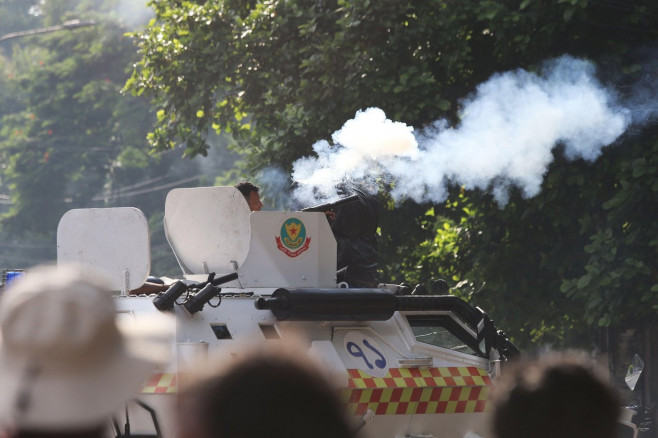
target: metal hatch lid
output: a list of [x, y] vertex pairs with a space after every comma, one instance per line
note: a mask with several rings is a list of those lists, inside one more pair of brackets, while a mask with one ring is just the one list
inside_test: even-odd
[[215, 272], [218, 276], [235, 271], [234, 261], [240, 267], [248, 255], [251, 236], [250, 217], [251, 213], [247, 203], [239, 190], [231, 186], [215, 186], [211, 187], [180, 188], [169, 191], [165, 203], [165, 232], [170, 245], [185, 275], [195, 275]]
[[76, 263], [107, 272], [112, 290], [123, 291], [136, 289], [143, 285], [149, 274], [150, 268], [150, 240], [148, 222], [140, 209], [129, 207], [74, 209], [65, 213], [60, 220], [57, 231], [57, 264]]

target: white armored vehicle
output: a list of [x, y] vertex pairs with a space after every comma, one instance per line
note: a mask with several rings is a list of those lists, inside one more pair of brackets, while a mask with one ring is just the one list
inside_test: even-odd
[[117, 307], [122, 317], [135, 318], [153, 312], [173, 312], [176, 316], [176, 360], [147, 382], [139, 399], [115, 419], [116, 435], [173, 436], [177, 370], [196, 358], [213, 354], [232, 354], [242, 341], [256, 339], [274, 343], [292, 333], [303, 333], [310, 352], [326, 363], [340, 394], [363, 437], [443, 437], [486, 436], [484, 421], [492, 380], [501, 362], [517, 351], [484, 312], [451, 295], [410, 295], [408, 289], [385, 284], [369, 289], [340, 287], [336, 274], [336, 242], [324, 213], [317, 212], [251, 212], [240, 192], [231, 186], [176, 189], [168, 194], [165, 207], [165, 234], [182, 270], [181, 280], [165, 279], [167, 290], [153, 295], [134, 295], [129, 292], [142, 286], [150, 273], [149, 225], [140, 210], [132, 208], [83, 209], [68, 211], [61, 219], [57, 235], [58, 263], [76, 262], [104, 269], [115, 281]]

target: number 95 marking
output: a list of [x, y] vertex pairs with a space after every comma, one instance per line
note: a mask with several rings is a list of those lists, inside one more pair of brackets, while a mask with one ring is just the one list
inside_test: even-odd
[[362, 369], [372, 375], [378, 375], [382, 376], [387, 374], [387, 363], [386, 359], [382, 353], [381, 347], [371, 338], [359, 332], [350, 332], [346, 334], [344, 341], [345, 349], [352, 358], [352, 362], [360, 369]]

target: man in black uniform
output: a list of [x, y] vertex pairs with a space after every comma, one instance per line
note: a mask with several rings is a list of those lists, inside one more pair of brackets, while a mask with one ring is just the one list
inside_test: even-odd
[[[352, 189], [359, 198], [358, 202], [353, 202], [341, 205], [326, 213], [337, 242], [337, 267], [339, 274], [338, 280], [347, 282], [350, 287], [376, 287], [378, 283], [377, 269], [378, 265], [378, 247], [377, 232], [379, 216], [379, 205], [377, 197], [359, 188]], [[342, 194], [347, 194], [344, 189]]]

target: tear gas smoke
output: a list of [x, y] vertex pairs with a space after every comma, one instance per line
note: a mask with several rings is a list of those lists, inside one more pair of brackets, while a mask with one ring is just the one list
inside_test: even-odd
[[[301, 184], [293, 195], [302, 203], [308, 205], [336, 197], [336, 185], [348, 181], [372, 182], [383, 177], [393, 182], [392, 196], [397, 201], [407, 198], [420, 202], [430, 201], [441, 202], [447, 197], [447, 183], [461, 184], [468, 189], [490, 189], [500, 204], [506, 203], [509, 188], [513, 185], [519, 187], [527, 198], [536, 195], [552, 158], [552, 148], [561, 143], [569, 160], [580, 158], [593, 161], [600, 155], [602, 148], [614, 142], [634, 121], [632, 111], [619, 103], [618, 95], [606, 88], [595, 77], [595, 68], [591, 63], [566, 56], [546, 63], [538, 74], [519, 70], [497, 74], [478, 87], [473, 95], [461, 102], [461, 116], [459, 126], [451, 127], [446, 120], [440, 120], [414, 135], [412, 127], [388, 120], [381, 109], [371, 108], [357, 112], [355, 117], [332, 135], [333, 145], [323, 139], [312, 146], [316, 156], [303, 158], [294, 162], [292, 178]], [[656, 113], [645, 108], [644, 116]]]
[[146, 0], [119, 0], [116, 9], [122, 23], [130, 29], [134, 30], [135, 29], [140, 28], [147, 24], [155, 15], [154, 11], [148, 7]]
[[261, 197], [266, 205], [276, 210], [283, 210], [290, 207], [289, 190], [290, 186], [289, 175], [281, 169], [276, 167], [269, 167], [259, 171], [255, 178], [261, 188]]

